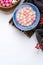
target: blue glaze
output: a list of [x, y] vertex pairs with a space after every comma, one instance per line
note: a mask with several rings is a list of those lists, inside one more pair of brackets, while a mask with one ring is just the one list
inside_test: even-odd
[[[30, 3], [25, 3], [21, 4], [14, 12], [13, 19], [13, 21], [17, 28], [21, 29], [22, 30], [26, 31], [34, 29], [38, 24], [40, 19], [40, 13], [37, 7], [34, 5]], [[16, 18], [16, 15], [19, 9], [25, 7], [25, 6], [29, 6], [33, 8], [33, 9], [36, 13], [36, 19], [34, 23], [32, 25], [28, 26], [25, 27], [19, 24]]]

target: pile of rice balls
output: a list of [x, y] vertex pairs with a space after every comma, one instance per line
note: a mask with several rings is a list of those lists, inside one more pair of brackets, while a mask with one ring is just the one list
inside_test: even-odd
[[0, 0], [0, 5], [4, 7], [9, 7], [13, 5], [11, 4], [15, 4], [15, 3], [19, 1], [17, 0]]
[[29, 26], [33, 24], [35, 22], [36, 18], [36, 13], [33, 9], [33, 8], [29, 6], [24, 6], [26, 7], [21, 8], [17, 11], [16, 18], [19, 24], [23, 26]]

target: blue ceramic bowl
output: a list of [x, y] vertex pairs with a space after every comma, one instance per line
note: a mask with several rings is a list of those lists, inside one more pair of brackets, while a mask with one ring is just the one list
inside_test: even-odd
[[[16, 27], [23, 31], [23, 30], [26, 31], [34, 29], [38, 24], [40, 19], [40, 13], [37, 7], [34, 5], [30, 3], [25, 3], [21, 4], [17, 9], [15, 9], [13, 17], [13, 21]], [[28, 26], [25, 27], [19, 24], [16, 18], [16, 15], [19, 9], [25, 7], [25, 6], [29, 6], [33, 8], [33, 9], [36, 13], [36, 19], [34, 23], [32, 25]]]

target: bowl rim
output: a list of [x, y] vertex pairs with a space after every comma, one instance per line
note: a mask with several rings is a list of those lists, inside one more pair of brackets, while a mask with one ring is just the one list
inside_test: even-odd
[[[38, 24], [40, 19], [40, 13], [37, 7], [31, 3], [24, 3], [22, 4], [16, 9], [15, 9], [14, 13], [15, 13], [17, 9], [21, 8], [19, 7], [25, 5], [29, 5], [30, 6], [31, 5], [35, 7], [38, 13], [38, 17], [39, 15], [37, 25], [35, 23], [35, 25], [32, 29], [32, 25], [31, 24], [31, 29], [27, 28], [29, 29], [26, 29], [27, 27], [25, 29], [20, 27], [16, 24], [14, 19], [14, 15], [13, 16], [13, 21], [17, 28], [19, 28], [21, 30], [26, 31], [34, 29]], [[29, 25], [28, 27], [30, 27]], [[19, 23], [18, 22], [18, 24], [19, 24]], [[23, 26], [22, 25], [22, 27], [23, 27]]]

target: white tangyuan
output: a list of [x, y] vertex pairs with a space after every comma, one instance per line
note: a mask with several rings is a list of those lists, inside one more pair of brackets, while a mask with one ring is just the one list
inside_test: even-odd
[[12, 0], [12, 2], [13, 4], [17, 2], [17, 0]]
[[29, 6], [30, 7], [25, 7], [20, 9], [17, 14], [17, 18], [18, 18], [20, 24], [24, 26], [29, 26], [34, 23], [34, 22], [36, 18], [36, 12]]

